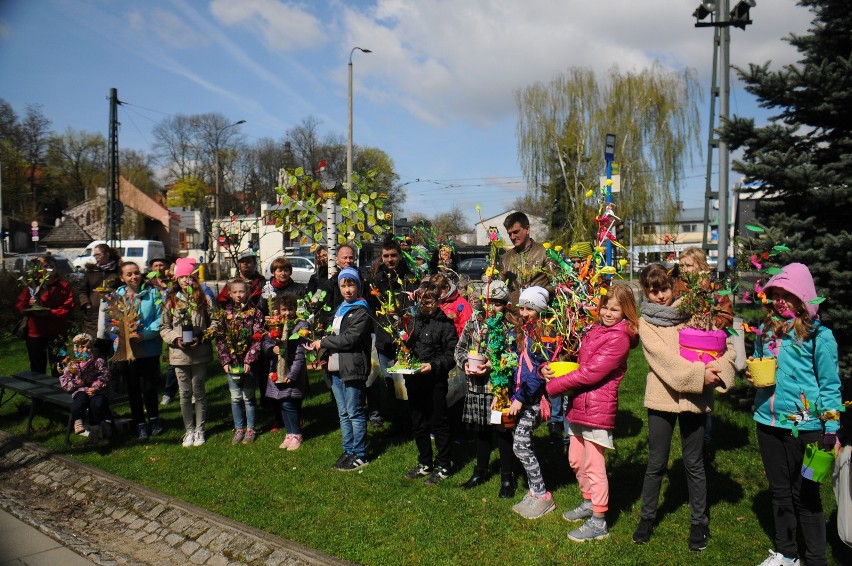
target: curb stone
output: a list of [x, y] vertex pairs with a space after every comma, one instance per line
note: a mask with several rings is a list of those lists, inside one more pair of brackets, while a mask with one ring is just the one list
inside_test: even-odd
[[[203, 564], [221, 566], [234, 564], [312, 566], [338, 565], [350, 563], [127, 481], [118, 477], [0, 431], [0, 507], [94, 563], [104, 565], [156, 564], [161, 565]], [[75, 477], [80, 479], [69, 486]]]

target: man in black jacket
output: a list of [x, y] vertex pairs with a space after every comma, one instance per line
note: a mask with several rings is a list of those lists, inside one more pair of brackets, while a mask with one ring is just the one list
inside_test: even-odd
[[[412, 302], [410, 297], [417, 288], [418, 281], [403, 259], [400, 242], [392, 237], [388, 237], [382, 242], [381, 260], [372, 271], [368, 285], [369, 291], [365, 293], [372, 312], [380, 324], [375, 325], [376, 348], [388, 398], [385, 407], [395, 405], [393, 420], [394, 431], [401, 432], [408, 428], [408, 417], [405, 405], [389, 398], [395, 396], [392, 380], [386, 373], [387, 368], [392, 366], [397, 356], [395, 337], [388, 333], [382, 326], [389, 325], [401, 330], [401, 317], [410, 309]], [[377, 380], [368, 391], [368, 404], [370, 408], [370, 422], [375, 426], [380, 426], [383, 422], [380, 408], [381, 393]], [[393, 302], [393, 313], [382, 306]], [[395, 322], [392, 317], [398, 317]]]

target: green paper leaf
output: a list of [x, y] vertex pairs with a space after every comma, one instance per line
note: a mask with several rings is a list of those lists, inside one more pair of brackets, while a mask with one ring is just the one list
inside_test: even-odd
[[753, 232], [760, 233], [766, 232], [765, 231], [762, 227], [755, 225], [746, 225], [745, 228]]
[[725, 330], [728, 336], [739, 336], [739, 333], [734, 329], [730, 327], [726, 327]]
[[826, 299], [825, 297], [815, 297], [807, 302], [807, 304], [816, 305], [823, 303]]
[[775, 245], [777, 246], [773, 246], [773, 251], [774, 250], [778, 252], [791, 252], [790, 248], [785, 245]]
[[732, 294], [732, 291], [726, 289], [724, 290], [718, 291], [717, 294], [721, 296], [727, 296]]
[[766, 273], [772, 275], [777, 275], [783, 273], [782, 269], [778, 267], [770, 267], [765, 270]]

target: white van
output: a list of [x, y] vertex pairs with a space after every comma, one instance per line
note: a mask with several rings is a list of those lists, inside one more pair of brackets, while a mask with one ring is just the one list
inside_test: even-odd
[[[140, 270], [144, 272], [148, 270], [148, 262], [153, 258], [166, 258], [165, 249], [162, 242], [154, 240], [122, 240], [118, 249], [123, 261], [133, 261], [139, 265]], [[95, 240], [87, 246], [84, 252], [72, 262], [76, 271], [84, 271], [86, 265], [92, 263], [96, 263], [92, 254], [95, 247], [100, 244], [107, 243], [105, 240]]]

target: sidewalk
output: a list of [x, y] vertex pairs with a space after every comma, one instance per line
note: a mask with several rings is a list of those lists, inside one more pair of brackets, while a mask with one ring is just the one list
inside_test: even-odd
[[0, 430], [0, 566], [15, 564], [86, 565], [152, 564], [165, 565], [205, 564], [211, 566], [246, 564], [270, 566], [335, 565], [348, 563], [336, 558], [146, 488], [64, 456], [54, 454], [38, 445], [26, 443]]
[[94, 563], [82, 557], [59, 542], [45, 535], [35, 528], [18, 519], [4, 510], [0, 509], [0, 566], [14, 566], [21, 565], [38, 566], [42, 565], [49, 566], [59, 565], [66, 566], [88, 566]]

